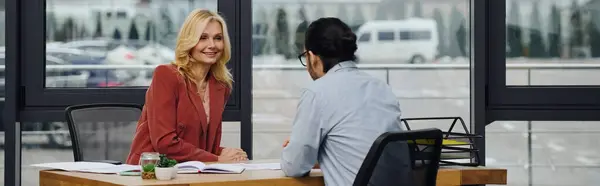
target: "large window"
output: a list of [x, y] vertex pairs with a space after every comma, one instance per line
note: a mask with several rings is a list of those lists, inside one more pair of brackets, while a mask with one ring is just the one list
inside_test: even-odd
[[[390, 84], [398, 98], [405, 118], [426, 117], [459, 116], [466, 120], [467, 128], [470, 128], [470, 29], [470, 0], [418, 1], [385, 0], [377, 1], [312, 1], [308, 3], [302, 0], [270, 1], [254, 0], [252, 5], [253, 17], [252, 22], [254, 31], [252, 36], [253, 50], [253, 121], [254, 155], [256, 159], [271, 159], [280, 157], [281, 143], [289, 135], [301, 89], [307, 86], [312, 81], [305, 69], [296, 58], [303, 51], [304, 33], [311, 22], [323, 17], [337, 17], [353, 28], [357, 36], [359, 65], [361, 69]], [[450, 122], [436, 122], [418, 123], [418, 126], [437, 127], [448, 130]]]
[[[521, 1], [506, 1], [507, 23], [506, 33], [507, 37], [506, 48], [506, 58], [507, 68], [506, 85], [600, 85], [600, 81], [595, 77], [599, 63], [600, 51], [600, 4], [595, 1]], [[527, 64], [522, 68], [515, 67], [510, 64]]]
[[595, 185], [597, 181], [599, 159], [595, 150], [600, 107], [600, 85], [595, 79], [599, 62], [596, 58], [597, 24], [597, 1], [565, 1], [555, 0], [533, 1], [504, 0], [506, 1], [488, 1], [493, 9], [489, 9], [489, 30], [491, 35], [505, 35], [506, 37], [488, 37], [489, 50], [487, 101], [486, 117], [493, 122], [486, 129], [486, 165], [509, 168], [509, 185]]
[[232, 35], [233, 57], [228, 66], [234, 76], [234, 89], [228, 102], [225, 116], [225, 120], [240, 120], [241, 98], [240, 89], [242, 81], [239, 54], [241, 54], [240, 29], [236, 22], [239, 15], [236, 11], [239, 1], [229, 0], [125, 1], [79, 1], [39, 0], [27, 4], [27, 13], [23, 13], [21, 21], [45, 24], [23, 24], [22, 44], [27, 50], [27, 54], [22, 56], [23, 65], [28, 66], [20, 72], [27, 75], [22, 80], [24, 97], [23, 102], [25, 107], [37, 109], [26, 109], [27, 115], [40, 115], [35, 112], [57, 112], [53, 114], [46, 114], [56, 120], [64, 119], [59, 112], [68, 105], [105, 102], [132, 103], [143, 104], [146, 88], [150, 83], [154, 66], [171, 62], [174, 58], [174, 51], [177, 34], [181, 25], [190, 11], [196, 8], [204, 8], [219, 11], [229, 25], [228, 30]]
[[[62, 74], [68, 74], [63, 78], [77, 83], [78, 87], [89, 88], [148, 86], [152, 76], [152, 70], [155, 65], [169, 63], [174, 60], [174, 52], [176, 39], [179, 28], [191, 10], [201, 7], [216, 11], [218, 0], [166, 1], [129, 1], [86, 3], [76, 3], [69, 1], [46, 0], [46, 58], [56, 57], [73, 68], [65, 69], [46, 62], [46, 74], [47, 80], [51, 73], [58, 71]], [[69, 76], [72, 72], [79, 72], [83, 76]], [[123, 65], [139, 66], [135, 68], [128, 68], [118, 67]], [[53, 82], [46, 81], [46, 87], [57, 88], [49, 85]], [[87, 65], [99, 65], [92, 69]]]
[[[125, 89], [129, 95], [126, 102], [144, 103], [138, 99], [133, 99], [129, 96], [137, 96], [143, 100], [145, 89], [150, 83], [153, 68], [157, 65], [171, 62], [174, 58], [174, 50], [177, 33], [188, 13], [195, 8], [205, 8], [217, 11], [218, 0], [166, 1], [99, 1], [101, 2], [89, 1], [78, 3], [72, 1], [46, 0], [45, 13], [45, 72], [43, 84], [39, 86], [39, 79], [30, 79], [34, 84], [27, 84], [30, 90], [42, 88], [40, 92], [56, 92], [59, 97], [62, 90], [75, 91], [82, 91], [82, 96], [94, 96], [87, 90], [101, 91], [99, 97]], [[46, 118], [41, 118], [39, 122], [21, 122], [21, 183], [25, 186], [39, 185], [38, 174], [39, 169], [33, 168], [30, 164], [66, 161], [73, 161], [72, 145], [67, 125], [63, 120], [50, 121]], [[232, 130], [236, 125], [239, 129], [239, 124], [226, 122], [225, 127], [224, 144], [239, 147], [239, 130]], [[57, 100], [56, 105], [70, 105], [67, 100]], [[55, 104], [47, 102], [30, 101], [37, 105]], [[43, 95], [34, 95], [37, 93], [25, 92], [42, 99]], [[83, 103], [96, 102], [93, 98]], [[64, 114], [60, 114], [58, 119], [64, 119]]]
[[[576, 110], [595, 110], [600, 108], [600, 99], [596, 98], [600, 90], [595, 77], [599, 62], [596, 58], [598, 54], [597, 39], [600, 35], [598, 31], [598, 1], [564, 1], [556, 0], [534, 1], [505, 0], [489, 2], [495, 8], [490, 10], [490, 31], [492, 35], [505, 35], [505, 37], [490, 37], [488, 43], [490, 47], [489, 81], [489, 102], [493, 110], [493, 115], [508, 119], [537, 120], [555, 119], [566, 120], [596, 120], [600, 119], [594, 112], [572, 111]], [[556, 110], [563, 110], [565, 114], [556, 114]]]

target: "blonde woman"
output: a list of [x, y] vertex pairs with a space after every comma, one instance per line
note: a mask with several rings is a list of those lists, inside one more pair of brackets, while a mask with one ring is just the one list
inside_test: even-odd
[[175, 53], [176, 59], [170, 64], [166, 64], [156, 67], [151, 84], [146, 95], [145, 105], [139, 121], [127, 161], [128, 164], [139, 164], [140, 155], [144, 152], [157, 152], [163, 154], [180, 162], [189, 161], [201, 161], [206, 162], [247, 160], [246, 152], [238, 148], [224, 148], [220, 146], [222, 127], [222, 114], [232, 88], [232, 77], [226, 66], [231, 56], [230, 40], [224, 19], [216, 13], [208, 10], [198, 9], [190, 13], [183, 24], [179, 33]]

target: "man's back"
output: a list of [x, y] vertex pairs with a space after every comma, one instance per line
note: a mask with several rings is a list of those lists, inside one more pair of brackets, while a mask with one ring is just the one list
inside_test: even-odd
[[[315, 137], [319, 139], [318, 143], [318, 160], [325, 177], [326, 185], [351, 185], [367, 153], [375, 139], [384, 132], [393, 131], [401, 131], [400, 118], [401, 114], [397, 98], [386, 83], [358, 70], [353, 62], [344, 62], [335, 66], [324, 76], [317, 80], [306, 89], [301, 99], [310, 99], [317, 100], [299, 107], [299, 113], [307, 113], [301, 109], [317, 110], [317, 114], [307, 117], [316, 117], [308, 124], [319, 129]], [[304, 123], [294, 123], [294, 125], [304, 125]], [[288, 158], [298, 158], [301, 156], [287, 157]], [[284, 152], [284, 159], [286, 159], [286, 152]], [[293, 138], [290, 143], [294, 142]]]

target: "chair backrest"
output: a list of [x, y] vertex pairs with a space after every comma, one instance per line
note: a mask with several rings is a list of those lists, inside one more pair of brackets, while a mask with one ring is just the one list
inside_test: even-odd
[[442, 131], [438, 129], [421, 129], [393, 133], [389, 132], [381, 135], [376, 139], [364, 160], [362, 166], [358, 172], [353, 185], [356, 186], [395, 186], [399, 185], [414, 186], [435, 186], [439, 165], [442, 141]]
[[137, 124], [142, 111], [142, 106], [134, 104], [88, 104], [84, 105], [77, 105], [66, 108], [66, 113], [72, 144], [75, 161], [113, 160], [118, 161], [125, 162], [128, 155]]

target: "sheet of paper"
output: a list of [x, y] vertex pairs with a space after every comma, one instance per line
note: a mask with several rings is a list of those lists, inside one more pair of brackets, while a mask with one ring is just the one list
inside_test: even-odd
[[207, 165], [202, 172], [222, 173], [238, 173], [238, 174], [244, 171], [245, 170], [243, 166], [241, 166], [238, 164], [209, 164], [211, 165]]
[[209, 164], [207, 165], [201, 162], [197, 161], [190, 161], [186, 162], [177, 164], [179, 174], [191, 174], [200, 172], [211, 173], [238, 173], [238, 174], [244, 171], [244, 168], [238, 164]]
[[77, 171], [85, 169], [101, 169], [115, 167], [116, 165], [106, 163], [94, 162], [56, 162], [52, 163], [48, 163], [34, 164], [30, 166], [37, 167], [51, 169], [56, 169], [68, 171]]
[[280, 170], [281, 168], [281, 167], [280, 163], [242, 163], [243, 164], [238, 164], [247, 169], [248, 170]]
[[193, 167], [199, 169], [203, 169], [206, 165], [205, 163], [198, 161], [188, 161], [184, 162], [176, 164], [176, 167], [189, 167], [187, 168]]
[[91, 169], [85, 169], [78, 171], [81, 172], [95, 173], [106, 174], [116, 174], [122, 172], [133, 171], [137, 171], [141, 170], [141, 167], [138, 165], [134, 165], [120, 164], [122, 165], [117, 165], [114, 167], [105, 168]]
[[178, 168], [178, 174], [198, 174], [199, 172], [199, 170], [195, 168]]
[[57, 162], [53, 163], [48, 163], [34, 164], [30, 166], [48, 169], [55, 169], [74, 172], [83, 172], [94, 173], [109, 174], [122, 172], [127, 171], [131, 171], [140, 170], [140, 165], [126, 165], [128, 164], [115, 165], [107, 163], [93, 162]]

